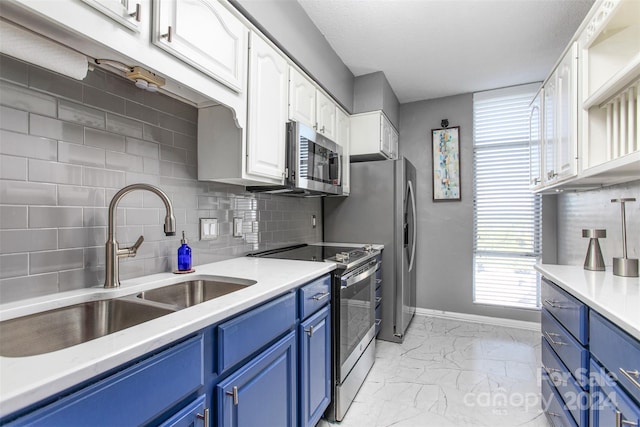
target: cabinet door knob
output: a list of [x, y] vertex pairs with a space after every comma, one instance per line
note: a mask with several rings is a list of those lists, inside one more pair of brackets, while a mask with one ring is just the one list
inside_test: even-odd
[[173, 42], [172, 41], [172, 26], [168, 26], [168, 30], [167, 33], [161, 35], [161, 38], [166, 38], [169, 43]]

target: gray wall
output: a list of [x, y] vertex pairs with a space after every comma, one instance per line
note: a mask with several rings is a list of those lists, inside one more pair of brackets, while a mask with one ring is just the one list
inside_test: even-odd
[[[504, 308], [472, 303], [473, 269], [473, 195], [472, 191], [473, 165], [473, 118], [472, 93], [449, 97], [405, 104], [400, 106], [400, 154], [406, 157], [417, 167], [418, 251], [417, 306], [421, 308], [530, 321], [539, 321], [538, 311]], [[460, 125], [462, 198], [460, 202], [432, 202], [431, 158], [431, 129], [440, 128], [441, 119], [448, 119], [451, 127]]]
[[353, 113], [370, 112], [368, 111], [382, 110], [397, 129], [399, 126], [399, 119], [400, 105], [398, 100], [386, 77], [382, 71], [356, 77], [354, 83], [354, 109]]
[[565, 193], [557, 196], [558, 200], [557, 211], [558, 235], [557, 248], [559, 264], [576, 265], [583, 265], [588, 245], [588, 239], [582, 237], [581, 229], [586, 228], [598, 228], [607, 230], [607, 237], [599, 240], [606, 266], [612, 266], [612, 257], [622, 257], [622, 230], [620, 208], [620, 203], [611, 203], [611, 199], [624, 198], [636, 198], [636, 202], [626, 203], [627, 249], [629, 258], [640, 258], [640, 180], [629, 183], [613, 186], [587, 192]]
[[310, 75], [350, 113], [353, 109], [353, 75], [340, 59], [297, 1], [293, 0], [232, 0], [232, 4], [250, 15], [249, 18], [259, 27]]
[[[259, 244], [321, 241], [321, 222], [315, 230], [311, 226], [311, 214], [321, 219], [319, 199], [302, 199], [246, 193], [243, 187], [197, 181], [196, 150], [197, 110], [172, 98], [139, 90], [130, 81], [98, 70], [91, 72], [82, 83], [4, 56], [0, 56], [0, 270], [0, 301], [4, 302], [78, 288], [102, 285], [104, 278], [104, 249], [108, 204], [117, 190], [129, 184], [143, 182], [158, 185], [168, 193], [175, 207], [178, 231], [186, 231], [196, 265], [220, 260], [255, 249]], [[161, 230], [165, 207], [153, 193], [138, 191], [126, 196], [118, 209], [117, 240], [124, 245], [131, 245], [141, 234], [146, 238], [136, 257], [121, 261], [121, 279], [175, 270], [180, 237], [167, 238]], [[200, 217], [218, 218], [220, 237], [212, 241], [198, 241]], [[231, 237], [233, 217], [244, 218], [244, 237]]]

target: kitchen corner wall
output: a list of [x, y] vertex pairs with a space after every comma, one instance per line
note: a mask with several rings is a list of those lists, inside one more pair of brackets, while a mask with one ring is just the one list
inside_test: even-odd
[[[139, 90], [128, 80], [101, 70], [90, 71], [85, 81], [77, 81], [4, 56], [0, 58], [0, 303], [85, 287], [100, 286], [104, 280], [104, 254], [108, 205], [115, 192], [127, 185], [140, 182], [156, 185], [166, 191], [174, 204], [178, 236], [169, 238], [163, 234], [164, 206], [158, 197], [148, 191], [136, 191], [122, 198], [117, 216], [117, 239], [123, 245], [130, 245], [142, 234], [145, 240], [135, 258], [121, 260], [120, 278], [124, 279], [173, 270], [176, 266], [176, 251], [180, 244], [180, 232], [184, 229], [193, 251], [194, 266], [240, 255], [268, 244], [321, 241], [321, 202], [316, 198], [305, 199], [252, 194], [237, 186], [197, 181], [197, 109], [167, 96]], [[217, 218], [220, 236], [216, 240], [199, 241], [199, 218]], [[243, 237], [232, 237], [233, 217], [243, 218]], [[312, 214], [318, 219], [318, 228], [311, 227]]]
[[[400, 105], [400, 130], [399, 147], [400, 155], [407, 157], [416, 167], [417, 173], [418, 244], [417, 249], [417, 307], [435, 310], [529, 321], [539, 321], [539, 311], [477, 304], [473, 302], [473, 94], [463, 94], [455, 96]], [[461, 201], [434, 203], [432, 199], [431, 156], [431, 129], [440, 128], [442, 119], [448, 119], [451, 126], [460, 126], [461, 161]]]

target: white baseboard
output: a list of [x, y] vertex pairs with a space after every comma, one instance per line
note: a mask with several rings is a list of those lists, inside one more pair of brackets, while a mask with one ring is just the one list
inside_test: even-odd
[[421, 315], [441, 318], [468, 322], [515, 328], [540, 332], [540, 323], [536, 322], [525, 321], [477, 315], [436, 310], [420, 308], [416, 308], [416, 315]]

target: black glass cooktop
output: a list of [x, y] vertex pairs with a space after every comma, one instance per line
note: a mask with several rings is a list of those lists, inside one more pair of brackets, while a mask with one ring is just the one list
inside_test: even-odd
[[338, 246], [304, 245], [296, 245], [288, 247], [252, 253], [247, 256], [294, 260], [313, 261], [325, 261], [323, 260], [336, 261], [335, 254], [349, 253], [348, 260], [354, 261], [370, 254], [362, 248]]

